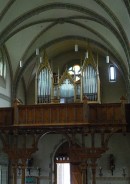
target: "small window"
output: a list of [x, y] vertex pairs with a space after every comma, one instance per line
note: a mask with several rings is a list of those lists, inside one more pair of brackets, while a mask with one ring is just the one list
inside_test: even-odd
[[2, 49], [0, 49], [0, 75], [1, 77], [5, 77], [5, 71], [6, 73], [5, 69], [6, 71], [5, 60], [4, 55]]
[[109, 81], [111, 82], [115, 82], [116, 80], [116, 73], [115, 66], [114, 65], [110, 65], [109, 70]]

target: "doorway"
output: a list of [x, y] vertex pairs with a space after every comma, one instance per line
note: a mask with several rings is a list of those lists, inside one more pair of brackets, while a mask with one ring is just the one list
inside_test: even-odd
[[81, 184], [82, 182], [82, 175], [80, 167], [80, 163], [74, 162], [72, 162], [72, 161], [69, 154], [69, 146], [68, 142], [66, 142], [62, 144], [58, 149], [55, 155], [55, 184]]
[[71, 184], [70, 181], [70, 163], [58, 163], [56, 164], [57, 170], [57, 184]]

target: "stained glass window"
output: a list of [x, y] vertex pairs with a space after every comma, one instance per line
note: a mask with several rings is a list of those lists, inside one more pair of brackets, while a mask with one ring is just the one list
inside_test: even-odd
[[68, 71], [72, 76], [75, 81], [81, 80], [80, 79], [81, 70], [79, 65], [75, 65], [71, 67], [68, 69]]

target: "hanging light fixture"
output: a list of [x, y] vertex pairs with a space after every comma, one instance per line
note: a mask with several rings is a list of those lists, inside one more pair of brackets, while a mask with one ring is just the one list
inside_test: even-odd
[[39, 48], [36, 48], [36, 54], [38, 57], [39, 53]]
[[78, 52], [78, 44], [75, 44], [75, 52]]
[[23, 64], [21, 59], [19, 62], [19, 67], [21, 68]]
[[85, 59], [88, 59], [88, 51], [86, 51], [85, 54]]
[[42, 63], [42, 59], [44, 58], [40, 57], [40, 63]]
[[106, 63], [109, 63], [109, 55], [107, 55], [106, 58]]

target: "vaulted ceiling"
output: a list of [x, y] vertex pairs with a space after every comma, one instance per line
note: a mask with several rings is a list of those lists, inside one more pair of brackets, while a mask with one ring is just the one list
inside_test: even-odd
[[[67, 52], [74, 52], [74, 46], [77, 42], [80, 52], [84, 51], [89, 43], [94, 51], [98, 52], [100, 55], [104, 56], [109, 53], [111, 60], [116, 63], [116, 65], [120, 67], [125, 76], [129, 75], [130, 61], [130, 47], [129, 43], [130, 39], [130, 0], [63, 0], [56, 1], [58, 0], [0, 0], [0, 44], [6, 47], [8, 54], [12, 71], [12, 76], [14, 80], [14, 85], [17, 85], [19, 78], [23, 77], [27, 86], [35, 70], [36, 58], [35, 52], [36, 48], [39, 48], [41, 53], [45, 49], [46, 49], [49, 59], [53, 61], [57, 57], [62, 55], [67, 58]], [[23, 67], [19, 69], [19, 61], [23, 60]]]

